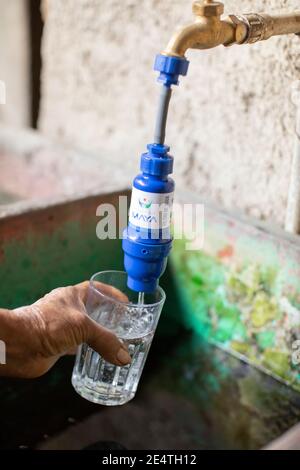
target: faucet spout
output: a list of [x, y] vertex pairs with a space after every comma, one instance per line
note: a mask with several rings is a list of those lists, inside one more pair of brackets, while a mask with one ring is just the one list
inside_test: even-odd
[[[188, 49], [208, 49], [213, 48], [222, 44], [228, 45], [236, 41], [236, 26], [230, 18], [221, 19], [224, 9], [224, 5], [220, 2], [216, 2], [208, 0], [196, 1], [193, 4], [193, 12], [195, 15], [195, 22], [179, 29], [173, 36], [169, 42], [163, 54], [172, 56], [183, 57]], [[243, 29], [243, 34], [240, 33], [240, 40], [245, 39], [247, 32], [246, 24]]]
[[[220, 20], [224, 9], [222, 4], [218, 2], [206, 3], [194, 2], [193, 7], [193, 11], [196, 15], [195, 20], [193, 23], [179, 29], [172, 37], [163, 53], [172, 56], [183, 57], [188, 49], [208, 49], [213, 48], [222, 44], [226, 45], [235, 41], [235, 35], [236, 25], [229, 19]], [[245, 25], [244, 32], [246, 37], [247, 29]], [[205, 9], [206, 6], [215, 7], [209, 9]]]
[[300, 10], [289, 14], [282, 14], [274, 15], [251, 13], [243, 15], [232, 15], [222, 18], [224, 7], [223, 3], [211, 0], [198, 0], [193, 3], [193, 11], [196, 20], [192, 23], [179, 29], [172, 37], [163, 53], [165, 55], [184, 58], [187, 49], [208, 49], [216, 47], [220, 45], [229, 46], [233, 44], [246, 44], [268, 39], [272, 36], [286, 34], [300, 34]]

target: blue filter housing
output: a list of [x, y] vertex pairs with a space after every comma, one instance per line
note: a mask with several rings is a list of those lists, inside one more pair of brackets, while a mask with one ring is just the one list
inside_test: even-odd
[[127, 286], [134, 291], [148, 293], [152, 292], [157, 288], [159, 279], [165, 270], [172, 243], [172, 239], [170, 231], [170, 223], [174, 189], [174, 182], [169, 176], [173, 171], [173, 158], [169, 153], [169, 147], [164, 144], [165, 131], [171, 85], [178, 85], [179, 75], [186, 75], [189, 62], [184, 58], [167, 56], [160, 53], [155, 60], [154, 69], [159, 72], [158, 81], [162, 84], [163, 90], [161, 94], [155, 133], [155, 142], [147, 146], [148, 151], [142, 154], [140, 166], [141, 173], [134, 179], [133, 184], [128, 227], [123, 231], [124, 266], [128, 276]]
[[171, 249], [172, 241], [170, 230], [170, 221], [174, 189], [174, 181], [168, 176], [173, 170], [173, 157], [168, 153], [169, 147], [158, 144], [148, 144], [148, 152], [141, 155], [141, 173], [134, 179], [133, 184], [131, 202], [129, 214], [129, 223], [123, 234], [124, 265], [128, 276], [128, 287], [135, 291], [149, 293], [154, 291], [158, 285], [158, 280], [165, 270], [167, 262], [167, 257]]

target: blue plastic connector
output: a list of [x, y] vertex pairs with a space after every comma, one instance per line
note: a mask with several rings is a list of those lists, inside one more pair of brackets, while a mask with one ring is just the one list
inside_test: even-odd
[[134, 179], [129, 217], [129, 223], [123, 234], [124, 265], [128, 276], [128, 287], [135, 291], [148, 293], [152, 292], [157, 288], [159, 279], [166, 268], [167, 260], [172, 244], [172, 239], [169, 226], [170, 222], [169, 218], [170, 214], [166, 215], [165, 219], [159, 211], [158, 206], [163, 203], [165, 207], [171, 207], [173, 198], [174, 182], [168, 175], [173, 172], [173, 158], [168, 152], [170, 147], [163, 145], [150, 143], [147, 147], [148, 152], [141, 154], [141, 173]]
[[141, 159], [140, 168], [142, 172], [154, 176], [163, 177], [168, 175], [173, 172], [173, 157], [168, 154], [170, 147], [165, 145], [157, 144], [148, 144], [147, 146], [148, 152], [142, 154]]
[[169, 56], [160, 54], [156, 56], [154, 66], [154, 70], [160, 72], [158, 79], [158, 81], [169, 87], [172, 85], [178, 85], [179, 81], [179, 75], [185, 76], [187, 73], [189, 65], [189, 61], [184, 58]]

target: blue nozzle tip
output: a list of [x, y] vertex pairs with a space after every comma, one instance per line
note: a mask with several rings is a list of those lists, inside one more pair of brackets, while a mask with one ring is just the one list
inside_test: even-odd
[[146, 282], [142, 280], [138, 280], [134, 279], [129, 276], [128, 275], [127, 285], [130, 289], [136, 292], [141, 292], [150, 293], [154, 292], [157, 288], [159, 284], [159, 283], [158, 279], [147, 280]]

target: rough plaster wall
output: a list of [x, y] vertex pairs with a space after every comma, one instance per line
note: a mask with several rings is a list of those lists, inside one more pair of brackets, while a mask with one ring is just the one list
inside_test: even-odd
[[0, 122], [13, 126], [28, 126], [30, 121], [30, 98], [29, 75], [29, 64], [30, 60], [29, 41], [27, 1], [23, 0], [0, 0], [0, 80], [4, 81], [6, 86], [6, 104], [0, 104]]
[[[167, 134], [167, 140], [176, 159], [175, 177], [177, 182], [194, 191], [229, 208], [238, 207], [253, 215], [283, 224], [286, 205], [293, 143], [295, 110], [290, 98], [291, 83], [300, 77], [300, 39], [292, 35], [249, 46], [220, 47], [210, 51], [189, 51], [188, 56], [191, 62], [189, 75], [181, 80], [181, 86], [174, 91]], [[151, 72], [154, 55], [162, 49], [176, 26], [191, 21], [191, 2], [186, 0], [123, 0], [76, 0], [76, 7], [73, 0], [44, 0], [46, 23], [43, 44], [43, 97], [39, 127], [50, 136], [92, 151], [104, 148], [111, 161], [113, 178], [114, 165], [122, 165], [129, 175], [136, 173], [139, 154], [152, 137], [158, 87], [155, 83], [155, 73]], [[241, 1], [227, 0], [226, 12], [269, 11], [299, 9], [299, 1], [271, 0]]]

